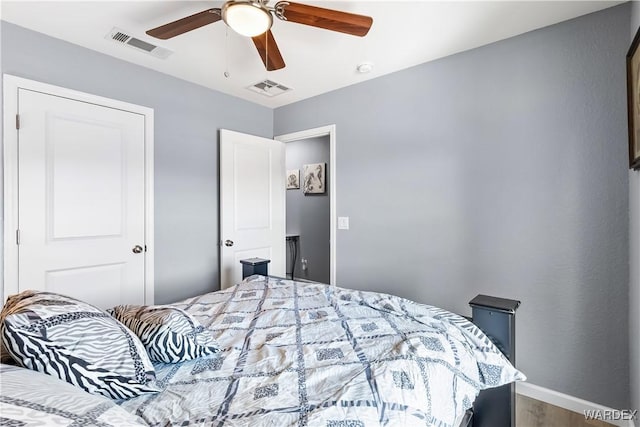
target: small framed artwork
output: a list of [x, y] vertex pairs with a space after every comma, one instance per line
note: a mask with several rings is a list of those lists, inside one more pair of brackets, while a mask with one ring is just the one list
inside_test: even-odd
[[629, 157], [629, 166], [633, 169], [640, 169], [640, 51], [637, 49], [640, 42], [640, 28], [636, 34], [627, 54], [627, 90], [628, 112]]
[[325, 177], [326, 163], [316, 163], [314, 164], [305, 164], [303, 167], [303, 190], [304, 194], [314, 194], [325, 193]]
[[286, 188], [287, 190], [294, 189], [299, 189], [300, 187], [300, 171], [296, 169], [297, 170], [287, 170], [286, 174], [287, 176], [286, 184]]

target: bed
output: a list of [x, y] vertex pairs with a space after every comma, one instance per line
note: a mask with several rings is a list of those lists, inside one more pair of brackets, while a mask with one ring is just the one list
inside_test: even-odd
[[[332, 427], [399, 426], [458, 426], [481, 390], [514, 382], [525, 378], [480, 329], [466, 319], [441, 309], [385, 294], [350, 290], [334, 286], [299, 282], [271, 277], [254, 276], [231, 288], [194, 297], [171, 305], [193, 316], [200, 328], [215, 337], [217, 350], [179, 363], [153, 362], [154, 379], [150, 390], [125, 399], [109, 398], [78, 390], [81, 394], [104, 401], [88, 403], [84, 411], [64, 406], [70, 399], [57, 400], [41, 386], [31, 399], [28, 390], [19, 386], [21, 380], [5, 381], [9, 376], [26, 369], [3, 366], [0, 396], [0, 425], [20, 425], [40, 411], [45, 418], [55, 412], [68, 415], [71, 424], [83, 416], [88, 425], [108, 425], [323, 426]], [[111, 417], [120, 417], [121, 423], [112, 424], [106, 415], [99, 420], [97, 407]], [[3, 327], [3, 341], [7, 341], [7, 333]], [[65, 385], [60, 379], [46, 378]]]

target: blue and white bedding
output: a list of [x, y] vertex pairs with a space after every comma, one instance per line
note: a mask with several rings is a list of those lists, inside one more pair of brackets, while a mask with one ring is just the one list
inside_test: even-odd
[[463, 318], [447, 311], [385, 294], [349, 290], [327, 285], [302, 283], [256, 276], [230, 289], [191, 298], [175, 305], [190, 313], [214, 334], [222, 351], [213, 355], [177, 364], [155, 364], [157, 385], [162, 389], [161, 393], [144, 395], [121, 402], [121, 407], [138, 416], [149, 425], [284, 426], [366, 427], [371, 426], [452, 426], [472, 403], [481, 389], [497, 386], [524, 378], [477, 327]]
[[[212, 333], [220, 352], [180, 363], [156, 363], [154, 388], [160, 391], [116, 402], [103, 396], [88, 393], [55, 377], [19, 367], [2, 365], [0, 369], [0, 424], [20, 426], [39, 425], [66, 425], [125, 426], [129, 425], [278, 426], [368, 427], [373, 426], [454, 426], [482, 389], [524, 379], [480, 330], [465, 319], [444, 310], [388, 295], [349, 290], [327, 285], [302, 283], [256, 276], [232, 288], [188, 299], [174, 306], [185, 310]], [[45, 333], [42, 340], [54, 339]], [[95, 336], [105, 346], [103, 336]], [[81, 338], [94, 336], [88, 331]]]

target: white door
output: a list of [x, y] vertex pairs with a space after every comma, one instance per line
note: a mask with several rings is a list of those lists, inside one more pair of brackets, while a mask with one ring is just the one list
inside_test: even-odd
[[19, 88], [18, 95], [20, 126], [18, 134], [18, 179], [19, 197], [18, 212], [19, 234], [18, 257], [18, 287], [20, 291], [27, 289], [46, 290], [72, 296], [104, 308], [122, 303], [145, 304], [145, 161], [144, 115]]
[[240, 282], [242, 278], [242, 267], [239, 260], [257, 257], [270, 260], [268, 267], [270, 275], [285, 277], [285, 150], [282, 142], [221, 129], [220, 136], [220, 188], [221, 290]]

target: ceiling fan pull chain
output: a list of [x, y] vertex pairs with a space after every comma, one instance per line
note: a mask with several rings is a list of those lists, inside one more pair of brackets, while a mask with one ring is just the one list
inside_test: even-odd
[[229, 30], [228, 26], [225, 26], [225, 68], [224, 75], [225, 79], [230, 77], [229, 68], [229, 57], [228, 40], [229, 36], [228, 32]]
[[268, 31], [264, 33], [265, 39], [265, 67], [268, 73], [269, 70], [270, 72], [269, 61], [269, 50], [268, 35], [269, 31]]

